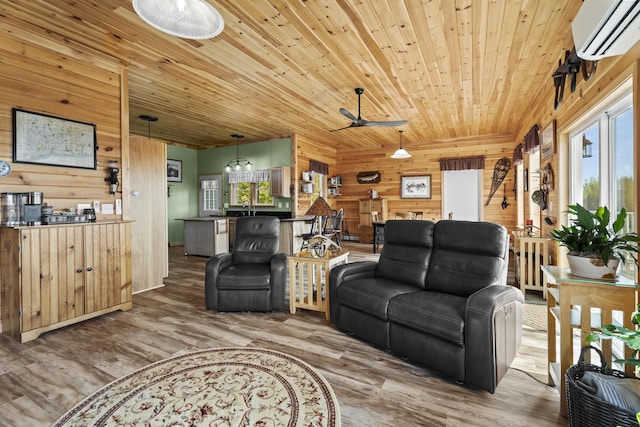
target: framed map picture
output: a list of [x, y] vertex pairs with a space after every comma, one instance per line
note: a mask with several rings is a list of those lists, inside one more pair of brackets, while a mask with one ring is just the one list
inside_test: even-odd
[[96, 125], [27, 111], [13, 108], [13, 162], [92, 169], [96, 169]]

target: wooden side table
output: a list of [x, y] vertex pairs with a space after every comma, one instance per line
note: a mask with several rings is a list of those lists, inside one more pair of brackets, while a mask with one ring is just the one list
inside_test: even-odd
[[[574, 344], [573, 333], [575, 328], [580, 330], [580, 349], [589, 343], [584, 340], [593, 330], [598, 331], [601, 326], [613, 323], [613, 311], [621, 312], [623, 325], [630, 329], [635, 329], [630, 317], [636, 308], [639, 285], [628, 279], [620, 277], [615, 281], [604, 281], [573, 276], [557, 266], [542, 266], [542, 270], [547, 279], [548, 289], [547, 301], [548, 313], [548, 368], [549, 382], [559, 386], [561, 415], [567, 416], [566, 386], [565, 372], [578, 361], [574, 359]], [[614, 358], [612, 354], [611, 340], [601, 340], [601, 348], [609, 365]], [[633, 374], [633, 365], [625, 365], [625, 372]], [[630, 358], [630, 351], [625, 348], [625, 358]], [[556, 320], [560, 326], [558, 341]]]
[[324, 257], [315, 257], [305, 250], [288, 256], [290, 313], [294, 314], [298, 308], [324, 312], [327, 320], [330, 320], [330, 309], [329, 302], [328, 281], [331, 269], [338, 265], [344, 264], [348, 262], [348, 251], [341, 251], [336, 254], [327, 253]]

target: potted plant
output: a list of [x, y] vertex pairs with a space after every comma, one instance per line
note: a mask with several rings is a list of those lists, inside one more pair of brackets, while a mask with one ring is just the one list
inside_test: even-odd
[[574, 217], [571, 225], [550, 231], [551, 238], [568, 249], [568, 259], [572, 274], [582, 277], [600, 279], [610, 279], [615, 278], [617, 269], [620, 262], [624, 263], [630, 259], [638, 266], [638, 234], [634, 232], [621, 233], [627, 216], [627, 211], [623, 208], [612, 223], [609, 209], [605, 206], [598, 207], [594, 213], [578, 204], [568, 206], [567, 212]]

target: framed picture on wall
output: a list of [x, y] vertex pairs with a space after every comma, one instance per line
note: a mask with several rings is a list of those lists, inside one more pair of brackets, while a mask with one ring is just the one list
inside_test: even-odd
[[13, 108], [13, 162], [90, 169], [96, 169], [96, 125]]
[[174, 160], [168, 159], [167, 162], [167, 182], [182, 182], [182, 161], [178, 160]]
[[549, 158], [555, 154], [555, 119], [544, 129], [541, 135], [541, 159], [545, 160]]
[[401, 176], [401, 198], [416, 198], [431, 199], [431, 175], [425, 175], [423, 176]]

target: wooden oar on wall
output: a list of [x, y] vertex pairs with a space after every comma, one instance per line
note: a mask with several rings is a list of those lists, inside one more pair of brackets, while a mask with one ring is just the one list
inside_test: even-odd
[[511, 163], [507, 157], [503, 157], [496, 162], [492, 179], [492, 183], [490, 193], [488, 199], [485, 204], [485, 207], [489, 205], [491, 199], [501, 184], [510, 169]]

